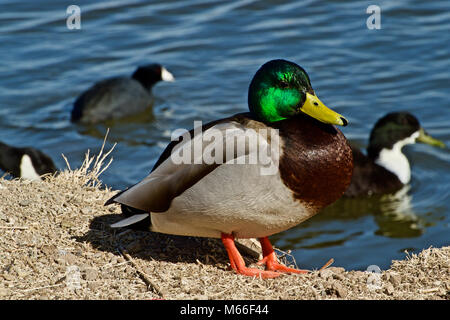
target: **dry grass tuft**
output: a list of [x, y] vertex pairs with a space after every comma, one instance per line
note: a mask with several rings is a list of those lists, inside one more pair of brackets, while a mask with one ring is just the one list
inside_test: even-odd
[[88, 149], [83, 162], [80, 168], [75, 170], [72, 170], [69, 162], [63, 153], [62, 156], [67, 164], [67, 169], [59, 173], [70, 179], [76, 180], [72, 182], [96, 188], [100, 187], [102, 183], [99, 177], [109, 166], [113, 160], [112, 156], [106, 164], [104, 162], [108, 156], [112, 153], [116, 145], [116, 143], [112, 146], [110, 150], [104, 153], [104, 149], [105, 145], [109, 132], [109, 128], [108, 128], [101, 148], [99, 154], [96, 156], [90, 156], [90, 150]]

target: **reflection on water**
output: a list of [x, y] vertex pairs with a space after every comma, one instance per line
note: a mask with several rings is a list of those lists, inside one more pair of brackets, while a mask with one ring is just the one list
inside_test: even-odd
[[407, 185], [394, 194], [359, 198], [343, 198], [325, 209], [318, 215], [317, 219], [355, 219], [365, 215], [372, 215], [378, 227], [374, 234], [396, 238], [413, 237], [421, 235], [424, 231], [424, 219], [415, 214], [411, 204], [413, 196], [408, 193], [411, 186]]
[[147, 145], [152, 146], [157, 143], [150, 143], [139, 139], [139, 135], [127, 135], [126, 132], [135, 131], [137, 127], [151, 125], [156, 119], [151, 107], [136, 114], [117, 119], [112, 119], [101, 123], [91, 124], [80, 124], [74, 125], [80, 134], [93, 137], [100, 139], [104, 139], [106, 131], [110, 128], [112, 128], [111, 132], [108, 137], [108, 141], [112, 141], [132, 146], [141, 145]]
[[339, 219], [343, 216], [350, 219], [361, 217], [363, 215], [372, 215], [378, 228], [375, 232], [376, 235], [395, 238], [400, 238], [417, 237], [424, 233], [427, 225], [426, 218], [416, 214], [412, 207], [412, 196], [410, 193], [411, 186], [407, 185], [394, 194], [363, 198], [343, 198], [338, 201], [324, 210], [319, 216], [324, 219]]
[[[354, 198], [342, 198], [324, 209], [312, 219], [313, 223], [323, 223], [327, 221], [345, 220], [350, 221], [355, 220], [367, 215], [372, 216], [378, 227], [375, 234], [387, 237], [398, 238], [403, 238], [420, 236], [425, 231], [425, 226], [429, 226], [431, 222], [427, 222], [425, 217], [421, 217], [415, 213], [412, 207], [412, 196], [409, 192], [411, 188], [407, 185], [394, 194], [368, 197]], [[325, 245], [316, 244], [319, 247]]]
[[425, 218], [418, 215], [414, 212], [411, 204], [412, 202], [412, 195], [408, 194], [410, 188], [409, 184], [393, 195], [386, 195], [381, 198], [379, 202], [379, 209], [375, 213], [375, 220], [379, 228], [374, 234], [390, 237], [397, 238], [417, 237], [424, 233], [427, 225]]
[[[298, 250], [297, 257], [301, 262], [304, 257], [305, 250], [332, 249], [342, 248], [356, 246], [364, 247], [362, 239], [372, 236], [383, 237], [385, 241], [389, 239], [406, 239], [419, 237], [425, 233], [427, 228], [434, 225], [439, 218], [429, 213], [415, 213], [413, 206], [413, 197], [410, 184], [406, 186], [394, 194], [355, 198], [342, 198], [319, 213], [314, 217], [291, 230], [272, 237], [282, 250]], [[415, 247], [407, 246], [400, 251], [408, 249], [413, 251]], [[369, 228], [364, 228], [368, 220], [372, 221]], [[388, 263], [384, 261], [381, 265], [387, 267]], [[313, 267], [318, 267], [321, 262], [317, 262]], [[346, 265], [345, 261], [340, 261], [340, 265]], [[352, 226], [347, 230], [346, 226]], [[358, 225], [363, 226], [358, 229]]]

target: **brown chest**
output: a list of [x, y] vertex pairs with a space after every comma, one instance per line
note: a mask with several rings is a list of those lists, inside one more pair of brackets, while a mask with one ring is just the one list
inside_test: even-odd
[[320, 209], [332, 203], [342, 196], [351, 181], [353, 165], [352, 151], [344, 135], [332, 125], [323, 124], [307, 116], [298, 116], [298, 117], [276, 123], [274, 127], [280, 130], [280, 134], [283, 140], [283, 151], [279, 162], [280, 175], [284, 184], [293, 192], [294, 198]]

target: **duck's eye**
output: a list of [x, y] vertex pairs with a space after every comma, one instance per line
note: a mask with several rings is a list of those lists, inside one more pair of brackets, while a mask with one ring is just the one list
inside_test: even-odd
[[287, 88], [289, 85], [289, 83], [285, 81], [281, 81], [280, 84], [281, 88]]

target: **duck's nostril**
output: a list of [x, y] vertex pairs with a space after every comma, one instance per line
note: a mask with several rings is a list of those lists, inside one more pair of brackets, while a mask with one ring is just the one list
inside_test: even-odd
[[318, 106], [318, 103], [316, 102], [312, 103], [316, 106]]
[[343, 126], [347, 126], [348, 124], [348, 122], [345, 118], [341, 117], [342, 123], [343, 121]]

